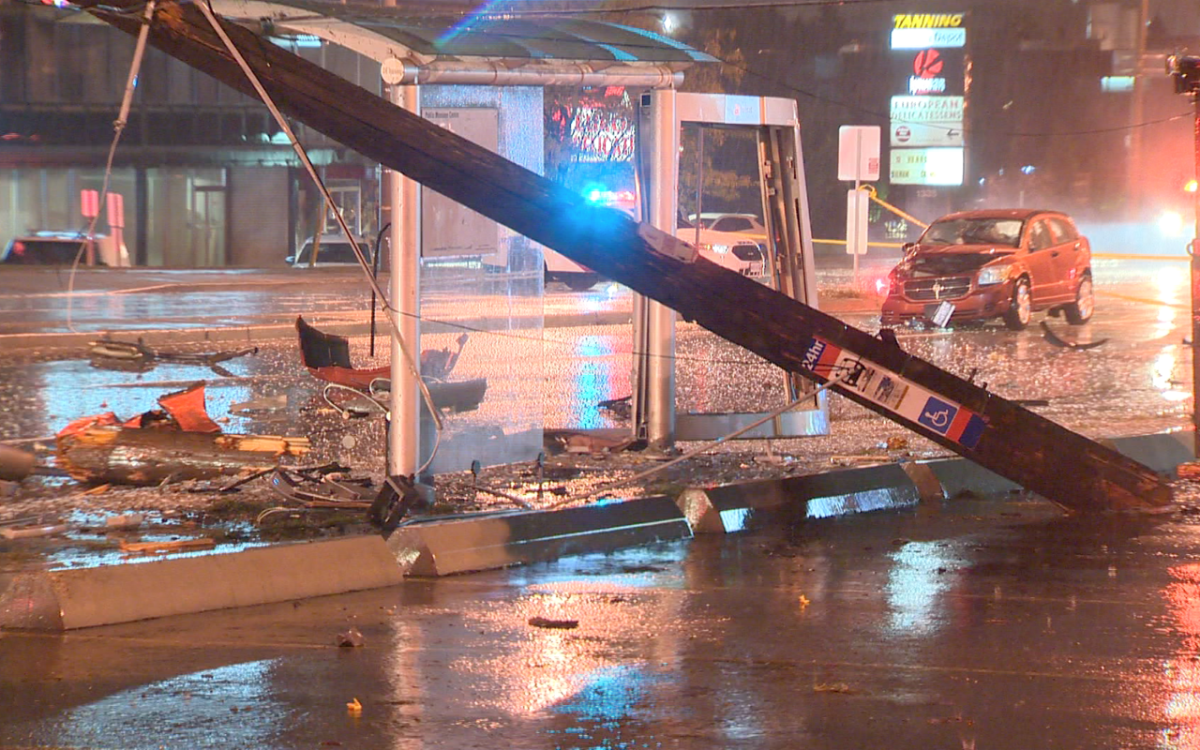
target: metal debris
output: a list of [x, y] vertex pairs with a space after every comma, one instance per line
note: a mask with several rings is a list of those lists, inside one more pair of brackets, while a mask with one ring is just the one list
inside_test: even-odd
[[579, 624], [578, 620], [568, 619], [553, 619], [536, 616], [528, 619], [528, 624], [535, 627], [550, 629], [573, 629], [577, 628]]
[[1043, 331], [1044, 337], [1050, 344], [1062, 348], [1067, 348], [1077, 350], [1085, 350], [1095, 348], [1100, 346], [1107, 342], [1108, 338], [1101, 339], [1097, 341], [1087, 343], [1069, 342], [1057, 336], [1044, 320], [1039, 323]]
[[119, 543], [121, 551], [130, 554], [164, 554], [211, 549], [217, 544], [214, 539], [206, 537], [163, 541], [139, 542], [128, 542], [123, 540]]
[[356, 627], [352, 627], [338, 634], [336, 642], [339, 647], [346, 647], [355, 648], [365, 646], [365, 639], [362, 633]]
[[207, 353], [158, 352], [145, 346], [140, 337], [137, 342], [120, 341], [107, 338], [89, 342], [88, 352], [92, 365], [100, 368], [144, 372], [151, 369], [161, 362], [206, 366], [222, 377], [233, 377], [232, 373], [218, 364], [229, 360], [257, 353], [259, 347], [251, 347], [235, 350]]

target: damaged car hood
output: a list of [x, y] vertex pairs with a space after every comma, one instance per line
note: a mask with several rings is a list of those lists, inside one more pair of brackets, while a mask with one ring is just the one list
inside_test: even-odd
[[970, 272], [996, 260], [1009, 257], [1015, 253], [1017, 249], [983, 245], [923, 245], [918, 247], [913, 255], [900, 265], [911, 273], [937, 275]]

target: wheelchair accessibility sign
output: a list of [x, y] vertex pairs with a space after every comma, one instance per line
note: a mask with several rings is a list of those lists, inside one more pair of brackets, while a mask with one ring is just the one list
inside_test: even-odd
[[917, 419], [918, 423], [944, 436], [969, 448], [975, 448], [978, 443], [986, 424], [982, 417], [961, 406], [948, 402], [933, 396], [929, 396]]
[[803, 367], [822, 377], [832, 378], [840, 374], [847, 375], [841, 387], [855, 392], [861, 396], [935, 433], [971, 449], [976, 448], [987, 426], [985, 419], [980, 415], [954, 402], [937, 396], [903, 377], [815, 335], [803, 359]]

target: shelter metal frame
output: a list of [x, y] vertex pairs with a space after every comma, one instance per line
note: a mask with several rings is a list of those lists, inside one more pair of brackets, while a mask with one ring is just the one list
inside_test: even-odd
[[[754, 129], [757, 139], [760, 186], [768, 246], [769, 282], [774, 288], [812, 307], [818, 307], [812, 238], [796, 102], [791, 99], [653, 90], [642, 95], [639, 105], [638, 174], [641, 188], [643, 220], [674, 236], [677, 230], [680, 139], [684, 124]], [[633, 431], [653, 449], [670, 449], [676, 440], [711, 440], [735, 432], [770, 413], [691, 413], [677, 416], [675, 408], [675, 312], [660, 303], [635, 294], [634, 311]], [[828, 434], [828, 402], [824, 391], [802, 405], [742, 434], [743, 438], [795, 437]], [[788, 404], [814, 388], [795, 374], [782, 372], [781, 391]]]

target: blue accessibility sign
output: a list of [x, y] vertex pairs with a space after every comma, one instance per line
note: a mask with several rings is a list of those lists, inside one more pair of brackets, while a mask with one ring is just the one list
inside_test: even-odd
[[953, 422], [958, 410], [958, 407], [931, 396], [921, 411], [917, 421], [937, 433], [945, 435]]

